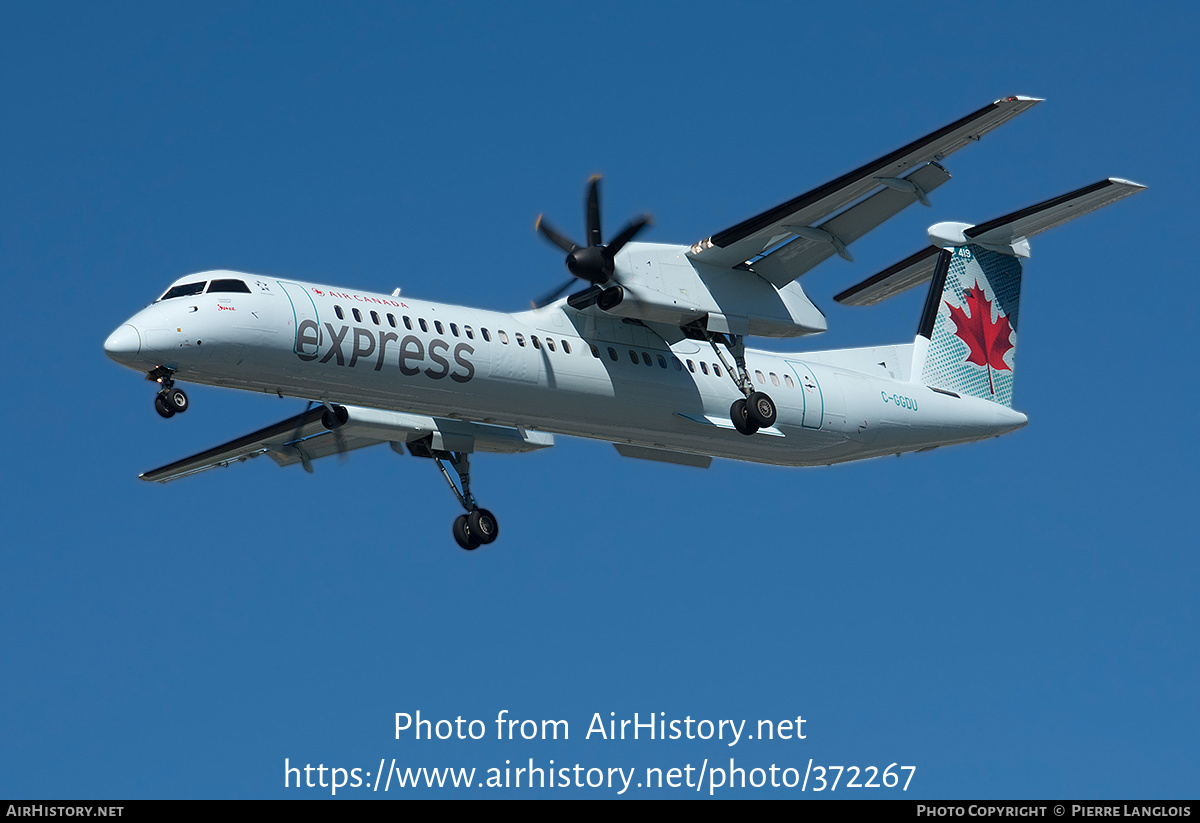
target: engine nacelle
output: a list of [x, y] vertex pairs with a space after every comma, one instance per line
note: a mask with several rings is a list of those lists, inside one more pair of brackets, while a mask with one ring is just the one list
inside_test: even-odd
[[687, 256], [687, 247], [661, 244], [629, 243], [616, 258], [616, 277], [624, 292], [621, 301], [606, 311], [614, 316], [683, 327], [700, 319], [713, 332], [772, 337], [795, 337], [824, 331], [827, 326], [825, 317], [808, 298], [798, 283], [792, 282], [779, 289], [751, 271], [722, 269], [695, 263]]

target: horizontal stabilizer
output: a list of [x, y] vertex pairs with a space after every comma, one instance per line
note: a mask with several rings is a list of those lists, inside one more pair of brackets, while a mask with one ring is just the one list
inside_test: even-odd
[[1029, 257], [1028, 238], [1142, 190], [1146, 187], [1123, 179], [1110, 178], [978, 225], [955, 223], [940, 223], [930, 228], [929, 233], [932, 245], [837, 295], [835, 300], [846, 305], [870, 305], [926, 282], [933, 276], [939, 249], [973, 245], [1010, 256]]

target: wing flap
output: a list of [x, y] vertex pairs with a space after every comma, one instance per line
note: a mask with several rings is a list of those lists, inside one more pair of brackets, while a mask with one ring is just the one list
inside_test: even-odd
[[325, 430], [321, 423], [324, 407], [316, 407], [305, 412], [203, 452], [140, 475], [141, 479], [156, 482], [165, 482], [212, 468], [221, 467], [265, 454], [269, 454], [280, 466], [302, 461], [300, 454], [290, 449], [288, 444], [298, 442]]
[[712, 457], [664, 449], [637, 446], [628, 444], [614, 443], [616, 450], [623, 456], [702, 468], [707, 468], [711, 465]]
[[997, 101], [893, 152], [877, 159], [837, 179], [716, 234], [692, 247], [689, 255], [693, 260], [720, 267], [734, 267], [763, 253], [778, 242], [787, 225], [810, 227], [883, 186], [882, 178], [897, 178], [914, 168], [943, 158], [1001, 125], [1041, 101], [1035, 98], [1013, 96]]
[[835, 296], [835, 300], [846, 305], [859, 306], [871, 305], [926, 282], [932, 277], [940, 250], [934, 246], [929, 246], [858, 284], [847, 289]]
[[[795, 239], [755, 260], [748, 261], [748, 265], [757, 273], [778, 287], [782, 287], [836, 252], [850, 258], [844, 248], [950, 179], [950, 175], [936, 163], [928, 163], [905, 178], [891, 178], [882, 190], [834, 216], [817, 227], [818, 232], [805, 231], [805, 227], [786, 227], [800, 232]], [[906, 183], [912, 189], [897, 187], [897, 183]]]
[[514, 453], [532, 451], [553, 445], [553, 434], [502, 426], [359, 407], [345, 406], [346, 422], [335, 430], [326, 429], [322, 422], [325, 407], [317, 406], [301, 414], [213, 448], [140, 475], [141, 479], [154, 482], [167, 482], [212, 468], [223, 467], [266, 454], [281, 467], [300, 463], [310, 470], [312, 460], [386, 442], [405, 442], [428, 438], [430, 448], [438, 450]]

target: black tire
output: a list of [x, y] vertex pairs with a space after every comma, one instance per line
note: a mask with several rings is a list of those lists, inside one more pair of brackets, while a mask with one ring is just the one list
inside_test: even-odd
[[189, 403], [187, 395], [182, 389], [176, 388], [172, 388], [162, 392], [160, 395], [163, 399], [164, 405], [174, 413], [182, 413], [187, 410]]
[[749, 418], [747, 412], [747, 402], [743, 399], [737, 399], [732, 405], [730, 411], [730, 418], [736, 430], [740, 433], [748, 436], [757, 433], [757, 427]]
[[478, 538], [481, 544], [490, 544], [498, 537], [499, 529], [497, 520], [491, 512], [485, 509], [476, 509], [469, 514], [467, 523], [470, 533]]
[[453, 532], [455, 539], [462, 548], [469, 551], [476, 549], [481, 543], [480, 539], [471, 531], [468, 522], [468, 516], [464, 514], [459, 516], [454, 522], [453, 527]]
[[162, 418], [169, 418], [175, 416], [175, 411], [167, 407], [163, 396], [160, 394], [156, 396], [154, 404], [157, 412]]
[[755, 424], [757, 428], [768, 428], [774, 425], [777, 415], [775, 404], [770, 396], [762, 392], [753, 392], [746, 401], [747, 411], [747, 416], [751, 422]]

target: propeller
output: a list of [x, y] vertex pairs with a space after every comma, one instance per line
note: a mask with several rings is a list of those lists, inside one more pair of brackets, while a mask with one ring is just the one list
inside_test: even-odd
[[597, 302], [608, 303], [608, 308], [615, 306], [623, 292], [614, 293], [607, 301], [600, 300], [601, 293], [609, 290], [601, 287], [615, 278], [615, 257], [625, 245], [653, 220], [649, 215], [638, 216], [625, 226], [609, 244], [603, 244], [600, 219], [599, 196], [599, 175], [590, 177], [585, 204], [585, 225], [587, 245], [580, 246], [554, 228], [539, 214], [535, 229], [552, 243], [567, 253], [565, 262], [573, 278], [534, 303], [537, 308], [554, 301], [572, 286], [575, 278], [587, 281], [592, 287], [572, 296], [570, 303], [575, 308], [580, 309]]
[[[346, 410], [342, 406], [334, 405], [335, 412], [331, 414], [328, 409], [324, 409], [319, 418], [325, 429], [331, 432], [335, 440], [335, 445], [339, 458], [343, 461], [348, 457], [344, 434], [341, 428], [348, 418]], [[318, 405], [317, 401], [309, 400], [303, 413], [296, 417], [297, 424], [291, 440], [286, 444], [295, 449], [301, 460], [304, 470], [309, 473], [313, 472], [310, 454], [304, 451], [302, 435], [305, 425], [315, 421], [310, 414], [314, 407]]]

